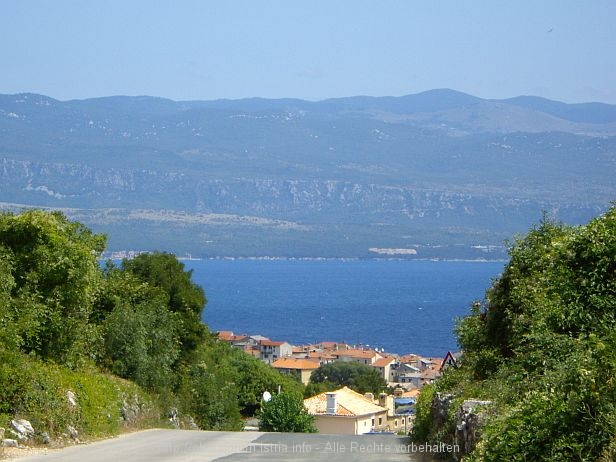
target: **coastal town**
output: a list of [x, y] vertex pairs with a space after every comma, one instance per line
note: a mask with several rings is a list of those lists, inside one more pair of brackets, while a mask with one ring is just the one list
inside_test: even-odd
[[231, 331], [218, 331], [219, 339], [269, 364], [281, 373], [294, 375], [305, 385], [309, 384], [312, 373], [321, 366], [338, 361], [359, 363], [374, 368], [387, 384], [391, 394], [383, 392], [376, 396], [371, 393], [361, 394], [346, 387], [304, 399], [304, 404], [309, 413], [315, 416], [315, 423], [320, 433], [339, 434], [362, 434], [378, 432], [407, 433], [412, 427], [415, 411], [415, 404], [422, 387], [440, 377], [445, 367], [455, 367], [460, 355], [448, 351], [443, 358], [422, 356], [415, 354], [401, 355], [371, 348], [363, 345], [351, 345], [344, 342], [327, 341], [306, 345], [293, 345], [286, 341], [275, 341], [261, 335], [237, 334]]

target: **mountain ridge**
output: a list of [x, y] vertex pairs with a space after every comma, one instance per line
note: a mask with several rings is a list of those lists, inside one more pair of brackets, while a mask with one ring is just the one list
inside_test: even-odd
[[[474, 246], [496, 246], [536, 221], [544, 210], [569, 223], [582, 223], [604, 210], [616, 194], [613, 178], [616, 171], [616, 123], [610, 122], [615, 105], [568, 104], [537, 98], [519, 97], [508, 100], [487, 100], [451, 90], [441, 89], [400, 97], [355, 97], [317, 101], [260, 98], [187, 102], [147, 96], [121, 96], [62, 101], [35, 94], [0, 95], [0, 198], [1, 202], [79, 210], [79, 218], [97, 231], [121, 234], [112, 240], [114, 248], [127, 249], [140, 242], [138, 229], [146, 230], [152, 247], [172, 251], [177, 247], [194, 255], [275, 254], [310, 256], [367, 256], [369, 248], [403, 248], [411, 245], [434, 249], [417, 257], [477, 257]], [[257, 248], [251, 244], [254, 234], [263, 233], [269, 219], [298, 224], [298, 228], [268, 228]], [[245, 219], [197, 225], [203, 213], [241, 217]], [[169, 214], [187, 217], [185, 224], [163, 218]], [[125, 224], [117, 211], [106, 214], [105, 210], [124, 210]], [[149, 210], [147, 218], [130, 210]]]
[[448, 109], [471, 106], [481, 102], [507, 104], [542, 111], [561, 119], [577, 122], [601, 124], [616, 122], [616, 105], [598, 102], [568, 103], [532, 95], [525, 95], [509, 98], [495, 99], [483, 98], [451, 89], [443, 88], [429, 90], [418, 93], [399, 96], [357, 96], [330, 98], [314, 101], [297, 98], [271, 98], [255, 97], [235, 99], [195, 100], [175, 100], [167, 98], [145, 95], [118, 95], [79, 99], [59, 100], [41, 94], [33, 93], [0, 94], [0, 101], [4, 103], [11, 98], [38, 98], [40, 102], [59, 104], [87, 106], [93, 103], [99, 106], [107, 106], [106, 102], [114, 104], [110, 107], [117, 108], [119, 103], [124, 107], [127, 102], [133, 105], [140, 102], [149, 104], [156, 103], [167, 108], [180, 109], [207, 108], [212, 109], [217, 108], [234, 109], [239, 107], [257, 110], [297, 106], [303, 108], [315, 108], [332, 106], [348, 110], [373, 110], [385, 107], [398, 109], [398, 113], [436, 112]]

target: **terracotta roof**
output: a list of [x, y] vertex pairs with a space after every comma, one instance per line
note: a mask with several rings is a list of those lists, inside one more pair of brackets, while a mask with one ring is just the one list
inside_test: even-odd
[[401, 397], [408, 398], [413, 398], [417, 397], [420, 393], [420, 389], [418, 388], [416, 388], [409, 391], [404, 392], [401, 396]]
[[308, 353], [308, 357], [313, 358], [333, 359], [336, 357], [330, 353], [324, 352], [318, 352], [312, 351]]
[[234, 333], [231, 331], [219, 331], [217, 334], [219, 339], [224, 341], [228, 341], [234, 339], [235, 337]]
[[424, 379], [433, 379], [438, 377], [442, 375], [439, 369], [427, 369], [421, 372], [421, 378]]
[[367, 359], [373, 358], [378, 354], [371, 350], [348, 349], [348, 350], [337, 351], [332, 354], [335, 356], [345, 356], [354, 358], [358, 358]]
[[399, 358], [400, 362], [408, 363], [416, 361], [421, 357], [415, 354], [408, 354], [403, 356], [402, 356]]
[[280, 369], [290, 369], [307, 370], [311, 370], [318, 369], [319, 365], [318, 361], [308, 360], [310, 359], [288, 358], [280, 358], [272, 363], [272, 367]]
[[267, 340], [263, 340], [259, 342], [261, 345], [266, 346], [280, 346], [287, 342], [277, 341], [272, 341], [268, 339]]
[[320, 394], [304, 400], [304, 405], [310, 414], [315, 415], [331, 415], [327, 413], [327, 393], [336, 393], [336, 411], [333, 415], [354, 417], [379, 413], [386, 412], [386, 409], [377, 405], [362, 395], [346, 387], [330, 392]]
[[390, 364], [396, 359], [392, 357], [385, 357], [377, 360], [372, 364], [372, 366], [377, 367], [385, 367]]

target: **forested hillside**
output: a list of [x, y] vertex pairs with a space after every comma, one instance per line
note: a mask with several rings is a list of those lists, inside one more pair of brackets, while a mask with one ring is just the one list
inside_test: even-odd
[[206, 300], [203, 289], [191, 282], [191, 275], [173, 255], [164, 253], [143, 254], [118, 266], [110, 262], [101, 269], [98, 258], [105, 248], [105, 236], [93, 233], [82, 224], [70, 221], [62, 214], [34, 210], [15, 215], [8, 213], [0, 215], [0, 427], [11, 428], [11, 420], [29, 420], [36, 432], [28, 437], [35, 442], [57, 441], [62, 438], [86, 438], [117, 433], [125, 427], [160, 425], [238, 430], [243, 426], [242, 416], [254, 415], [264, 390], [283, 390], [301, 397], [303, 386], [292, 378], [283, 376], [264, 363], [215, 339], [200, 319]]
[[[459, 368], [448, 367], [443, 378], [423, 391], [420, 399], [415, 436], [418, 440], [460, 440], [470, 421], [479, 422], [478, 443], [468, 460], [481, 461], [613, 461], [616, 457], [616, 208], [611, 208], [607, 213], [580, 227], [570, 227], [546, 219], [510, 246], [510, 260], [503, 273], [488, 291], [485, 303], [473, 305], [471, 315], [459, 321], [456, 332], [463, 354]], [[467, 401], [466, 415], [459, 406], [470, 399], [488, 402]], [[471, 405], [477, 408], [468, 413]]]

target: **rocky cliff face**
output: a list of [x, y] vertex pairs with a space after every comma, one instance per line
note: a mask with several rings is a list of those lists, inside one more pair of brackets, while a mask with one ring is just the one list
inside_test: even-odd
[[515, 219], [533, 220], [540, 210], [554, 212], [565, 219], [578, 220], [580, 216], [596, 214], [601, 208], [597, 205], [582, 206], [564, 201], [535, 200], [499, 195], [430, 190], [410, 185], [387, 185], [336, 180], [265, 179], [253, 178], [209, 179], [180, 172], [161, 172], [152, 170], [108, 169], [65, 163], [44, 163], [0, 158], [0, 193], [4, 202], [29, 203], [53, 207], [82, 208], [105, 208], [130, 207], [138, 204], [142, 208], [166, 208], [196, 213], [225, 213], [305, 220], [313, 222], [343, 222], [350, 217], [370, 223], [382, 220], [393, 223], [421, 222], [457, 226], [473, 224], [487, 226], [491, 223], [497, 228], [504, 229]]

